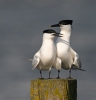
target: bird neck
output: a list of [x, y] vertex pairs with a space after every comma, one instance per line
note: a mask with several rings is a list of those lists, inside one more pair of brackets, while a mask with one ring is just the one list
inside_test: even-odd
[[47, 48], [48, 45], [48, 47], [53, 45], [54, 43], [54, 42], [53, 38], [45, 37], [47, 38], [43, 37], [42, 45], [44, 46], [44, 44]]
[[59, 32], [65, 36], [59, 38], [61, 38], [61, 39], [69, 43], [70, 43], [71, 30], [68, 31], [67, 29], [67, 31], [62, 29], [62, 30]]

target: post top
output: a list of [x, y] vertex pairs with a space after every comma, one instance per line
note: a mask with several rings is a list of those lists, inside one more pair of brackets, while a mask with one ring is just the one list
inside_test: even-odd
[[37, 78], [39, 79], [34, 79], [30, 81], [37, 81], [35, 80], [42, 81], [49, 81], [47, 80], [52, 81], [73, 81], [78, 79], [69, 78], [63, 79], [64, 78], [58, 79], [54, 78], [50, 79], [44, 78], [46, 79]]

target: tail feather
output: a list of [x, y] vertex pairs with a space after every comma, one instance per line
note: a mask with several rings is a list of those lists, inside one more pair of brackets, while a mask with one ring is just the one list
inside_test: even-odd
[[22, 58], [29, 61], [32, 61], [33, 59], [26, 58]]
[[86, 71], [86, 70], [80, 68], [76, 68], [77, 70]]

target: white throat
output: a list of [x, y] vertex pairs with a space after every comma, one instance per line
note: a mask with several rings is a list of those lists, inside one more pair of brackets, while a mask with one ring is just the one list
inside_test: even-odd
[[45, 48], [49, 47], [52, 47], [54, 44], [54, 39], [55, 37], [53, 35], [49, 34], [44, 34], [43, 37], [42, 45], [45, 46], [47, 47]]
[[71, 25], [63, 25], [60, 27], [61, 31], [59, 32], [65, 36], [59, 38], [61, 38], [61, 39], [69, 43], [70, 43], [71, 30]]

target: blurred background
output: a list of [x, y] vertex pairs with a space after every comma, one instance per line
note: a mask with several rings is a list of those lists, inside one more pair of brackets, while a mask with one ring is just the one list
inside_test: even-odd
[[[78, 95], [78, 100], [95, 100], [96, 98], [96, 42], [96, 1], [94, 0], [0, 0], [0, 100], [29, 100], [30, 98], [30, 80], [39, 78], [40, 77], [38, 69], [32, 70], [31, 66], [31, 62], [29, 61], [24, 60], [23, 57], [28, 58], [33, 58], [34, 54], [37, 52], [40, 47], [42, 43], [42, 40], [43, 30], [51, 28], [50, 27], [50, 25], [58, 23], [61, 20], [68, 19], [72, 19], [73, 21], [73, 28], [71, 38], [71, 45], [74, 50], [79, 54], [82, 62], [82, 68], [86, 70], [86, 72], [78, 71], [72, 71], [72, 77], [78, 80], [78, 89], [77, 87]], [[68, 71], [62, 69], [60, 75], [61, 78], [67, 78], [68, 76]], [[57, 77], [57, 70], [53, 69], [52, 68], [52, 72], [51, 77], [53, 78]], [[46, 72], [43, 72], [43, 76], [48, 79], [48, 71], [44, 71]], [[54, 29], [58, 32], [61, 30], [58, 28], [52, 28]]]

